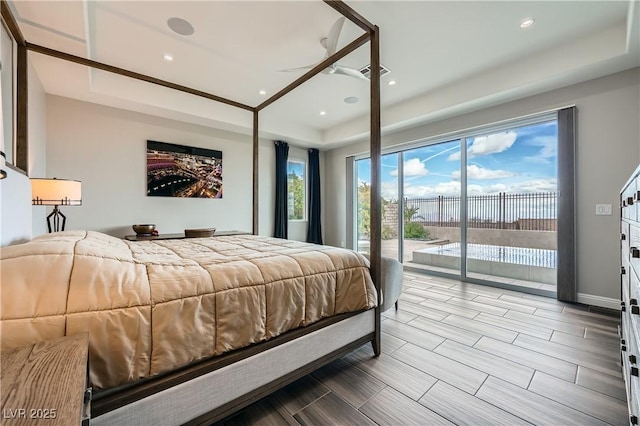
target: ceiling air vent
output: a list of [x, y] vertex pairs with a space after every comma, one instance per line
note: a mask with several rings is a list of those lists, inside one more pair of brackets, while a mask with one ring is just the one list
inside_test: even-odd
[[[371, 73], [371, 67], [370, 63], [359, 70], [366, 78], [370, 79]], [[380, 77], [381, 77], [391, 72], [388, 68], [381, 64], [380, 65]]]

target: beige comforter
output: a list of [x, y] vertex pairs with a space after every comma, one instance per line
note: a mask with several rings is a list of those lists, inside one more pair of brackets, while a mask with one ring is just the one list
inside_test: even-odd
[[37, 341], [83, 332], [90, 332], [90, 373], [93, 386], [106, 388], [164, 372], [200, 359], [269, 339], [284, 332], [335, 314], [372, 308], [377, 302], [366, 259], [357, 253], [343, 249], [250, 235], [176, 240], [129, 242], [95, 232], [69, 231], [37, 237], [29, 243], [2, 248], [0, 307], [0, 328], [2, 348], [17, 347]]

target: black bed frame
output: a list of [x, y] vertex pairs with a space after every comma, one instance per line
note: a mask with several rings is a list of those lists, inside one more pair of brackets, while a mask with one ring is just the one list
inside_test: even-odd
[[[30, 51], [155, 84], [243, 109], [253, 113], [253, 210], [252, 233], [258, 235], [258, 192], [259, 186], [258, 163], [259, 134], [258, 121], [260, 111], [369, 41], [371, 70], [378, 70], [380, 66], [379, 39], [380, 33], [378, 28], [341, 0], [322, 0], [328, 5], [365, 31], [365, 33], [257, 106], [250, 106], [195, 89], [28, 42], [23, 36], [5, 0], [1, 0], [2, 19], [17, 44], [16, 139], [16, 166], [28, 172], [28, 136], [27, 127], [28, 70], [27, 53]], [[327, 318], [305, 328], [294, 330], [270, 340], [184, 368], [162, 376], [138, 382], [131, 386], [96, 394], [92, 402], [92, 418], [100, 415], [204, 374], [218, 369], [348, 318], [357, 314], [344, 314], [331, 318]], [[381, 212], [380, 177], [381, 137], [380, 104], [380, 73], [372, 72], [370, 78], [370, 106], [371, 208], [370, 250], [371, 275], [378, 294], [378, 300], [381, 300]], [[371, 341], [376, 356], [380, 354], [380, 308], [376, 307], [374, 332], [362, 337], [315, 361], [208, 413], [190, 421], [189, 424], [207, 424], [224, 418], [284, 386], [366, 343]]]

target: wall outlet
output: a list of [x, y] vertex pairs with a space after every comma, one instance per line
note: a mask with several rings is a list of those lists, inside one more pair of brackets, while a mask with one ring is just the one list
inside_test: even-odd
[[611, 215], [612, 213], [612, 205], [610, 204], [597, 204], [596, 207], [596, 215]]
[[343, 241], [340, 242], [340, 247], [344, 248], [345, 246], [345, 242]]

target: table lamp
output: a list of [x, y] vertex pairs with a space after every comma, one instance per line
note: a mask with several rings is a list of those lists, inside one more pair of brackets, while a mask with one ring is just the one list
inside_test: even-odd
[[[59, 179], [55, 178], [31, 178], [32, 190], [32, 204], [37, 205], [54, 206], [53, 212], [47, 216], [48, 231], [52, 233], [52, 220], [53, 222], [53, 232], [64, 231], [66, 220], [66, 216], [59, 210], [58, 206], [74, 206], [82, 204], [81, 189], [81, 182], [75, 180]], [[59, 224], [62, 217], [62, 225]]]

